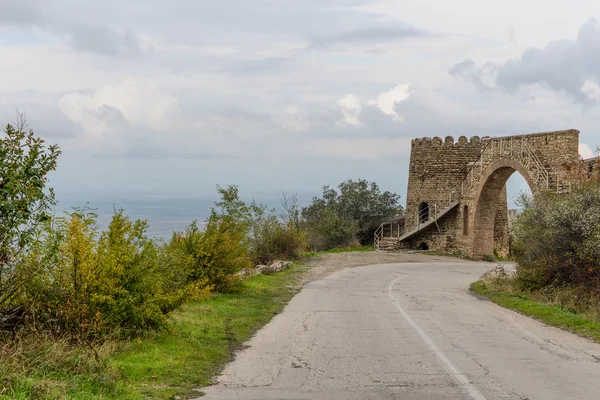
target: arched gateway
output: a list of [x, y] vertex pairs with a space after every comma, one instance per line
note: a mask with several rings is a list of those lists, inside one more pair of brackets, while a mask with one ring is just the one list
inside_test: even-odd
[[[380, 246], [386, 241], [388, 249], [392, 241], [396, 248], [427, 248], [431, 250], [458, 253], [480, 258], [495, 252], [502, 255], [508, 254], [508, 216], [506, 192], [506, 182], [513, 173], [521, 173], [533, 192], [541, 189], [561, 192], [569, 190], [568, 170], [578, 159], [579, 131], [575, 130], [560, 131], [503, 137], [473, 137], [469, 140], [462, 135], [455, 144], [453, 137], [413, 139], [412, 143], [409, 173], [406, 215], [404, 229], [386, 229], [383, 225], [375, 234], [376, 245]], [[423, 218], [423, 204], [427, 205], [428, 218]]]

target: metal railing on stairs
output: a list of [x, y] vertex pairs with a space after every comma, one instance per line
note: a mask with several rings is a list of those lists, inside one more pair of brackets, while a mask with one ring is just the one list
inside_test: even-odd
[[402, 224], [395, 222], [382, 223], [375, 232], [374, 237], [375, 247], [380, 248], [382, 242], [388, 239], [399, 241], [403, 236], [408, 235], [419, 230], [426, 225], [433, 223], [437, 224], [438, 218], [444, 214], [460, 200], [450, 191], [447, 201], [429, 203], [426, 208], [420, 209], [417, 215], [416, 223], [407, 225], [407, 220]]

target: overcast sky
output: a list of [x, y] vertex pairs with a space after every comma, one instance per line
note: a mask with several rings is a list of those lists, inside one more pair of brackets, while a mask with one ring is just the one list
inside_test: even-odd
[[16, 107], [29, 115], [31, 128], [65, 151], [51, 180], [60, 197], [72, 196], [92, 200], [101, 196], [212, 196], [216, 184], [236, 184], [251, 197], [279, 193], [282, 189], [316, 193], [324, 185], [360, 177], [379, 182], [382, 188], [405, 195], [411, 138], [424, 136], [503, 135], [573, 128], [581, 130], [582, 155], [589, 157], [600, 140], [600, 3], [589, 0], [509, 0], [499, 1], [463, 0], [218, 0], [100, 0], [0, 0], [0, 121], [8, 122]]

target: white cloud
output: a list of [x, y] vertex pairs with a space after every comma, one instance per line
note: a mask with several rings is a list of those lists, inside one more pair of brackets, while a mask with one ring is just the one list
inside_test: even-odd
[[583, 159], [587, 159], [592, 158], [596, 156], [596, 154], [592, 148], [588, 145], [584, 143], [580, 143], [579, 146], [579, 153]]
[[73, 121], [81, 124], [84, 132], [91, 137], [99, 139], [115, 130], [114, 123], [125, 123], [152, 130], [163, 130], [174, 123], [179, 113], [177, 98], [163, 92], [153, 85], [139, 82], [133, 78], [128, 78], [116, 85], [105, 85], [101, 87], [92, 94], [73, 93], [65, 95], [60, 99], [59, 104], [61, 111]]
[[391, 116], [397, 121], [401, 121], [404, 119], [396, 113], [395, 109], [395, 105], [405, 100], [409, 97], [412, 92], [409, 92], [409, 88], [410, 84], [406, 84], [400, 84], [386, 92], [381, 93], [378, 95], [376, 100], [372, 100], [368, 102], [369, 105], [376, 106], [384, 113]]
[[309, 128], [311, 124], [310, 123], [303, 114], [298, 107], [294, 105], [291, 105], [286, 108], [285, 113], [285, 118], [282, 125], [286, 128], [291, 129], [297, 131], [303, 131]]
[[[391, 89], [386, 92], [380, 93], [375, 100], [366, 101], [366, 105], [377, 108], [385, 114], [392, 117], [396, 121], [403, 121], [403, 119], [395, 110], [395, 106], [409, 97], [412, 92], [408, 92], [410, 84], [400, 84]], [[356, 96], [352, 94], [348, 94], [338, 102], [346, 124], [353, 125], [361, 124], [360, 116], [363, 110], [363, 106], [360, 99]]]
[[344, 123], [352, 125], [356, 125], [360, 123], [360, 115], [362, 111], [362, 106], [360, 100], [356, 95], [348, 94], [343, 98], [339, 100], [339, 105], [342, 113], [344, 117]]
[[581, 91], [591, 100], [596, 101], [600, 100], [600, 85], [595, 81], [587, 80], [581, 88]]

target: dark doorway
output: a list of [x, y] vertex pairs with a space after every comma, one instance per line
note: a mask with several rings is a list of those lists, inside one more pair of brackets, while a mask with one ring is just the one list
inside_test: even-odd
[[419, 246], [419, 249], [422, 250], [429, 250], [429, 247], [427, 243], [426, 242], [422, 242]]

